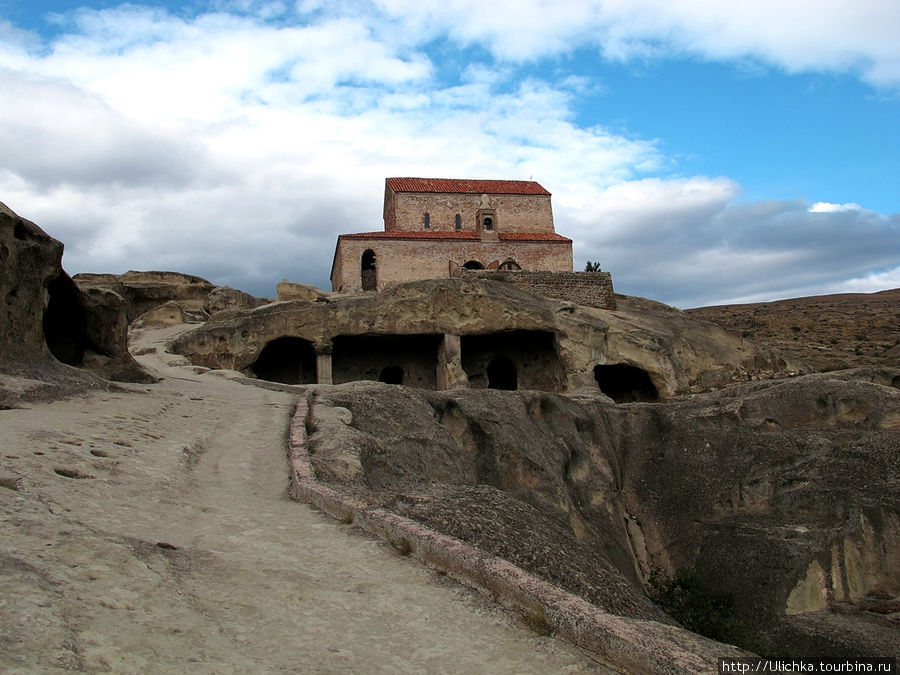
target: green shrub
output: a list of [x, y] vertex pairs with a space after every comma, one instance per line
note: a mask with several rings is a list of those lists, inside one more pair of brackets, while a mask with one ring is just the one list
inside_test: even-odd
[[658, 571], [652, 572], [649, 582], [651, 599], [680, 624], [689, 630], [720, 641], [735, 644], [746, 642], [747, 632], [743, 620], [735, 615], [735, 600], [730, 594], [711, 590], [703, 584], [693, 570], [679, 569], [670, 577]]

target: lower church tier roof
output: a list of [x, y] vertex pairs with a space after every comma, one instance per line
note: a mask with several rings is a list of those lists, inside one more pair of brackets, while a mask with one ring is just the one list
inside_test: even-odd
[[[363, 240], [368, 239], [409, 240], [447, 240], [480, 241], [480, 236], [478, 232], [469, 230], [470, 231], [382, 231], [362, 233], [343, 234], [339, 235], [339, 239]], [[555, 233], [532, 233], [497, 232], [500, 241], [549, 242], [572, 243], [571, 239]]]

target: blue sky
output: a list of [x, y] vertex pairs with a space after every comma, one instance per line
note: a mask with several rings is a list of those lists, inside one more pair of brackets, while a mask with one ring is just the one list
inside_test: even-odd
[[282, 277], [326, 287], [336, 234], [381, 229], [383, 181], [388, 175], [535, 179], [552, 192], [557, 231], [574, 239], [576, 270], [590, 259], [612, 272], [616, 290], [685, 307], [840, 292], [868, 292], [900, 286], [900, 40], [900, 3], [895, 0], [751, 0], [723, 3], [710, 0], [476, 0], [268, 1], [141, 3], [0, 0], [0, 200], [65, 243], [68, 272], [120, 272], [130, 269], [172, 269], [270, 297]]

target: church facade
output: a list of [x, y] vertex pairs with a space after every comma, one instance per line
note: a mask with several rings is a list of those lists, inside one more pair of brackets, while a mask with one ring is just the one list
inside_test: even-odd
[[451, 276], [457, 268], [573, 272], [572, 240], [555, 233], [550, 192], [533, 181], [414, 178], [387, 178], [385, 182], [384, 231], [339, 235], [336, 246], [331, 275], [332, 291], [355, 292], [381, 290], [396, 283]]

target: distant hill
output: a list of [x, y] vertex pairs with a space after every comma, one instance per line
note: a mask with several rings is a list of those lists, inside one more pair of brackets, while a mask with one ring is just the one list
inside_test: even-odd
[[746, 338], [770, 344], [788, 354], [806, 361], [817, 370], [822, 371], [865, 365], [900, 366], [900, 288], [869, 294], [841, 294], [807, 297], [769, 302], [705, 307], [685, 310], [689, 316], [715, 323]]

